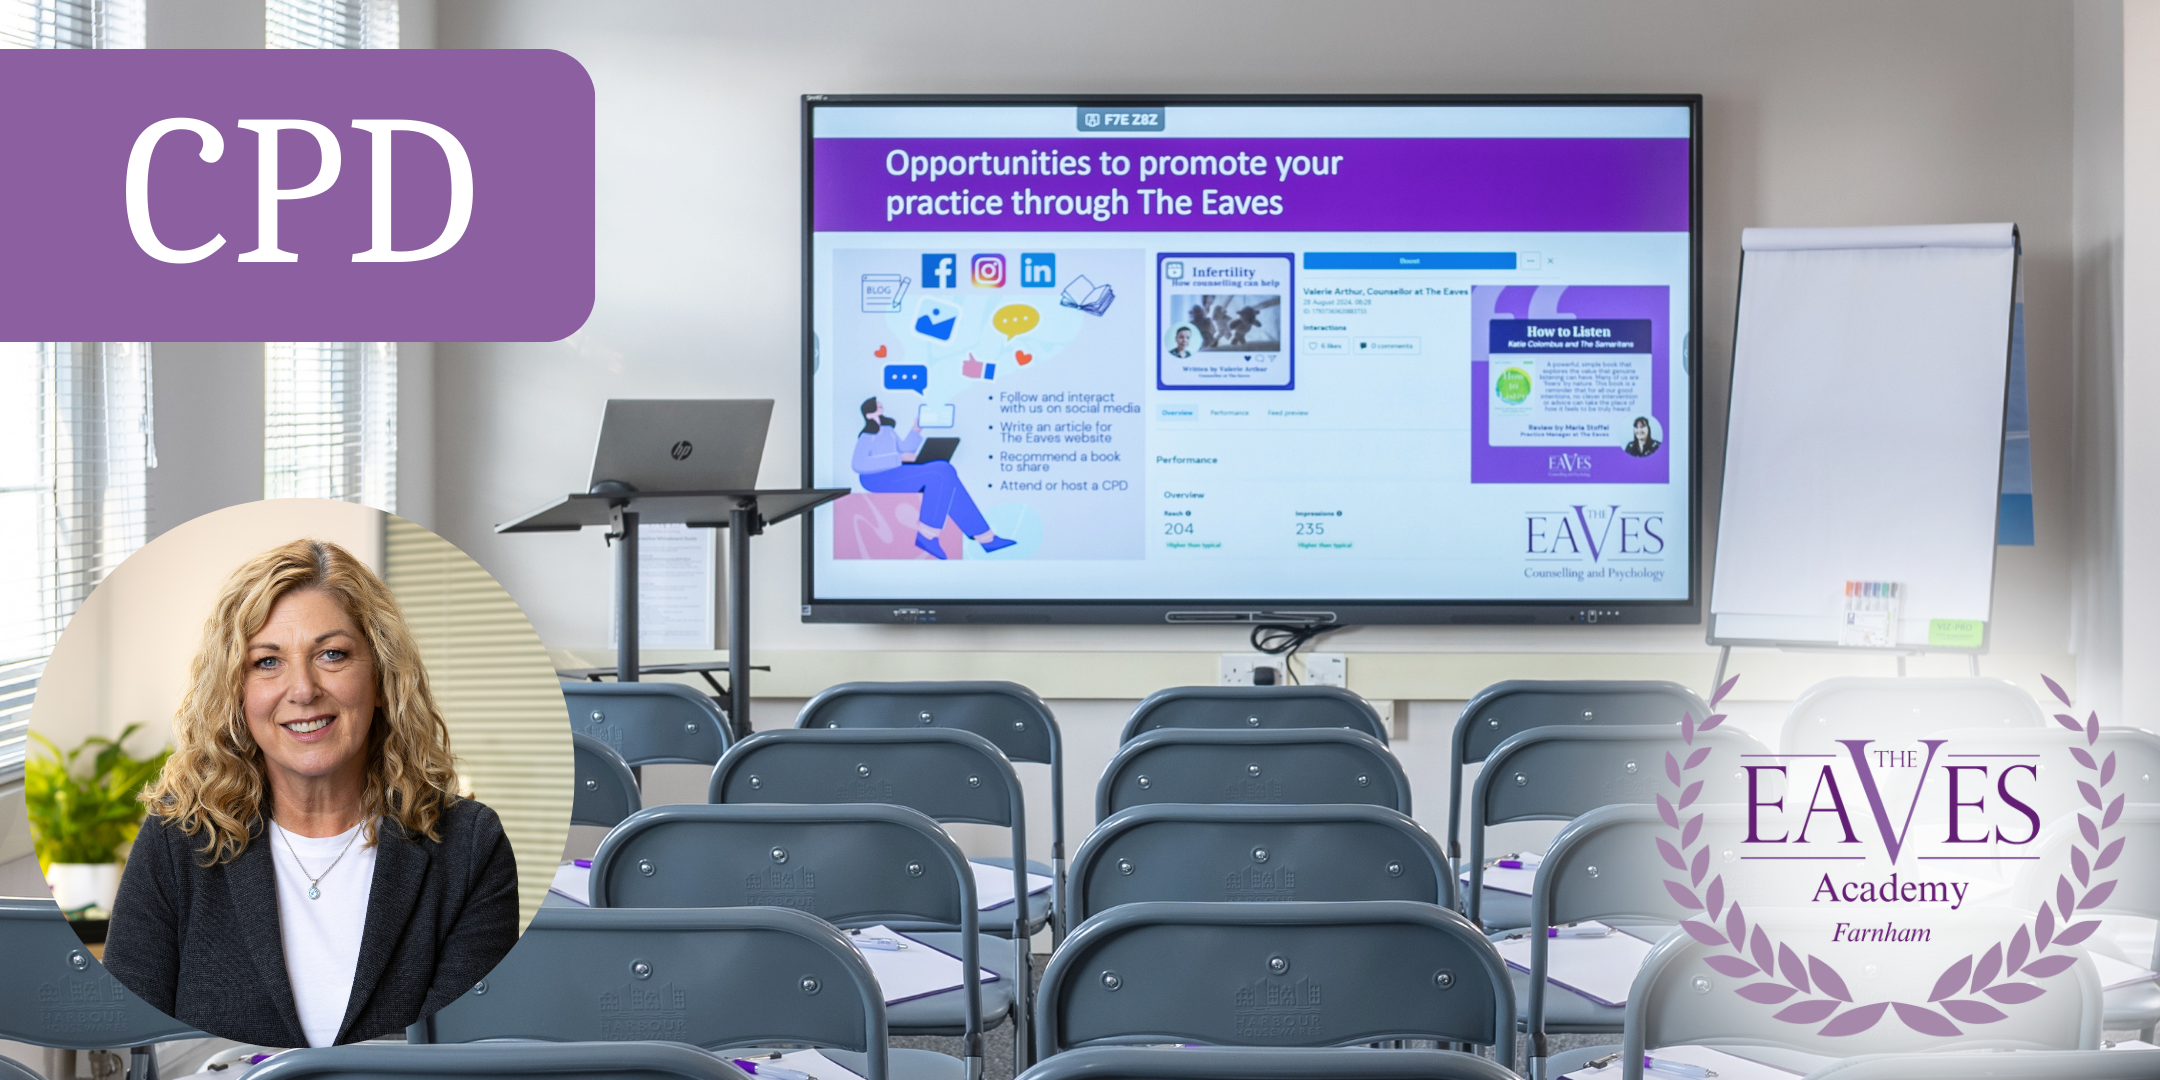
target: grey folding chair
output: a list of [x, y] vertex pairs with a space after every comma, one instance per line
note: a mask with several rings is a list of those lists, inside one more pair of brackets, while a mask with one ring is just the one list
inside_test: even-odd
[[0, 1038], [39, 1046], [71, 1050], [130, 1049], [127, 1080], [158, 1080], [151, 1044], [175, 1039], [204, 1037], [202, 1033], [162, 1013], [120, 984], [85, 947], [52, 900], [0, 897], [0, 987]]
[[591, 894], [593, 907], [714, 907], [781, 906], [803, 911], [842, 927], [885, 925], [961, 958], [964, 984], [960, 989], [886, 1006], [891, 1034], [961, 1036], [973, 1075], [980, 1075], [985, 1014], [1001, 1017], [1013, 1007], [1017, 973], [1007, 964], [994, 968], [1001, 977], [986, 987], [978, 982], [981, 954], [974, 876], [963, 853], [937, 823], [913, 809], [881, 804], [809, 805], [669, 805], [642, 810], [611, 830], [592, 859]]
[[[1529, 923], [1529, 897], [1483, 888], [1488, 827], [1522, 820], [1569, 820], [1605, 804], [1652, 802], [1667, 782], [1662, 760], [1669, 751], [1687, 757], [1678, 723], [1606, 727], [1545, 727], [1518, 733], [1492, 751], [1476, 781], [1471, 800], [1469, 882], [1463, 893], [1470, 919], [1492, 930], [1519, 928]], [[1700, 801], [1738, 803], [1744, 800], [1745, 782], [1739, 755], [1766, 753], [1759, 743], [1728, 727], [1697, 734], [1696, 747], [1717, 746], [1717, 768], [1706, 771]]]
[[1107, 765], [1097, 786], [1096, 806], [1097, 823], [1130, 806], [1159, 803], [1254, 803], [1277, 804], [1348, 803], [1386, 806], [1408, 816], [1411, 811], [1409, 782], [1398, 761], [1379, 740], [1361, 732], [1337, 728], [1238, 730], [1172, 729], [1149, 731], [1123, 744]]
[[1517, 733], [1537, 727], [1580, 725], [1619, 726], [1676, 723], [1688, 712], [1699, 722], [1712, 711], [1694, 692], [1676, 682], [1646, 680], [1507, 680], [1481, 689], [1460, 712], [1451, 742], [1449, 784], [1449, 822], [1445, 840], [1450, 858], [1461, 859], [1462, 778], [1465, 765], [1483, 761], [1495, 747]]
[[[1054, 945], [1061, 941], [1069, 922], [1064, 916], [1065, 866], [1064, 785], [1061, 735], [1051, 710], [1031, 689], [1016, 683], [1001, 681], [927, 681], [919, 682], [852, 682], [827, 688], [806, 703], [796, 719], [799, 728], [902, 728], [912, 730], [927, 726], [971, 731], [991, 741], [1013, 763], [1045, 764], [1050, 772], [1051, 863], [1033, 863], [1029, 870], [1052, 878], [1055, 884], [1049, 897], [1028, 897], [1030, 932], [1051, 925]], [[1003, 857], [987, 857], [976, 860], [990, 866], [1003, 867]]]
[[[1662, 860], [1646, 857], [1668, 831], [1654, 805], [1627, 803], [1597, 807], [1572, 820], [1555, 838], [1537, 872], [1527, 928], [1506, 936], [1527, 938], [1530, 946], [1529, 972], [1513, 971], [1521, 1024], [1529, 1042], [1527, 1075], [1544, 1078], [1549, 1034], [1617, 1033], [1623, 1030], [1624, 1007], [1607, 1005], [1548, 982], [1551, 928], [1594, 919], [1655, 942], [1690, 914], [1665, 887], [1664, 880], [1675, 872]], [[1688, 812], [1716, 820], [1710, 828], [1742, 819], [1738, 808], [1722, 805], [1709, 808], [1698, 801]]]
[[372, 1043], [285, 1051], [255, 1067], [247, 1075], [265, 1080], [449, 1080], [453, 1078], [496, 1078], [553, 1077], [562, 1080], [748, 1080], [748, 1074], [730, 1061], [683, 1043], [649, 1041], [570, 1043], [499, 1043], [406, 1046]]
[[1019, 1080], [1520, 1080], [1514, 1072], [1487, 1059], [1456, 1051], [1427, 1049], [1096, 1046], [1067, 1051], [1044, 1061], [1021, 1076]]
[[570, 822], [574, 825], [611, 827], [641, 809], [641, 791], [629, 765], [608, 745], [590, 736], [574, 731], [572, 737], [575, 778]]
[[2027, 692], [2003, 680], [1988, 678], [1832, 678], [1812, 686], [1795, 702], [1780, 731], [1780, 753], [1846, 753], [1837, 739], [1870, 739], [1881, 745], [1904, 745], [1939, 731], [1956, 728], [2036, 728], [2048, 726], [2037, 702]]
[[708, 697], [687, 686], [666, 682], [588, 682], [563, 680], [561, 684], [567, 703], [573, 731], [590, 736], [612, 748], [635, 770], [649, 764], [715, 764], [730, 745], [728, 725], [717, 705]]
[[[2160, 920], [2160, 875], [2152, 869], [2160, 864], [2160, 804], [2126, 802], [2117, 821], [2102, 836], [2110, 844], [2120, 841], [2124, 846], [2107, 871], [2094, 871], [2094, 880], [2111, 879], [2117, 884], [2102, 900], [2075, 909], [2078, 917], [2117, 915]], [[2072, 865], [2071, 850], [2082, 837], [2077, 813], [2071, 812], [2051, 821], [2028, 851], [2039, 858], [2021, 863], [2025, 870], [2016, 883], [2014, 906], [2030, 912], [2057, 900], [2057, 887]], [[2143, 1040], [2152, 1041], [2160, 1021], [2160, 985], [2147, 980], [2105, 992], [2104, 1019], [2107, 1029], [2137, 1028]], [[2160, 969], [2160, 938], [2156, 938], [2150, 955], [2116, 955], [2120, 959], [2149, 970]], [[2086, 941], [2086, 948], [2120, 953], [2105, 940], [2107, 926]], [[2118, 769], [2115, 783], [2120, 786], [2124, 774]], [[2056, 785], [2069, 786], [2068, 779], [2057, 778]]]
[[1842, 1059], [1811, 1074], [1804, 1080], [2152, 1080], [2160, 1075], [2160, 1052], [2132, 1050], [2062, 1050], [2040, 1053], [1956, 1052], [1877, 1054]]
[[[1024, 1035], [1029, 1024], [1032, 957], [1025, 905], [1016, 900], [1026, 895], [1026, 831], [1023, 793], [1010, 763], [987, 739], [966, 731], [933, 727], [910, 730], [850, 729], [794, 729], [760, 732], [734, 746], [715, 768], [708, 789], [708, 801], [715, 804], [782, 803], [813, 804], [881, 803], [909, 807], [941, 823], [962, 822], [1004, 827], [1009, 834], [1016, 901], [1009, 907], [1015, 993], [1022, 999], [1015, 1011], [1015, 1051], [1019, 1068], [1030, 1061], [1032, 1043]], [[996, 934], [1001, 927], [984, 927], [985, 934]]]
[[1120, 904], [1151, 901], [1411, 900], [1453, 907], [1453, 873], [1434, 840], [1415, 821], [1389, 808], [1349, 804], [1265, 805], [1164, 803], [1132, 807], [1108, 817], [1084, 840], [1072, 864], [1071, 909], [1082, 920]]
[[1325, 686], [1222, 687], [1216, 686], [1171, 687], [1151, 694], [1135, 708], [1120, 737], [1121, 744], [1147, 732], [1167, 728], [1258, 730], [1312, 728], [1349, 728], [1386, 743], [1389, 731], [1378, 715], [1362, 698], [1342, 688]]
[[965, 1075], [961, 1060], [925, 1051], [887, 1050], [886, 1008], [875, 975], [838, 929], [814, 916], [779, 907], [739, 908], [541, 908], [506, 959], [469, 991], [407, 1030], [408, 1043], [459, 1043], [506, 1039], [557, 1042], [662, 1040], [688, 1043], [709, 1050], [791, 1043], [821, 1047], [839, 1063], [871, 1080], [957, 1080]]
[[[1643, 1080], [1643, 1056], [1653, 1049], [1685, 1044], [1702, 1045], [1803, 1075], [1814, 1072], [1840, 1058], [1871, 1054], [1971, 1050], [2097, 1050], [2101, 1044], [2101, 993], [2090, 959], [2080, 953], [2067, 975], [2054, 976], [2043, 995], [2022, 1003], [2003, 1020], [1966, 1027], [1956, 1036], [1923, 1035], [1891, 1015], [1858, 1033], [1823, 1037], [1818, 1023], [1799, 1024], [1775, 1019], [1778, 1010], [1743, 998], [1735, 992], [1749, 977], [1728, 976], [1705, 962], [1713, 955], [1731, 956], [1724, 946], [1708, 946], [1685, 933], [1674, 933], [1650, 951], [1630, 990], [1619, 1057], [1623, 1080]], [[1895, 986], [1868, 985], [1852, 995], [1858, 1004], [1924, 1001], [1939, 968], [1932, 964], [1901, 973]], [[2017, 912], [1981, 909], [1967, 912], [1964, 928], [1989, 940], [2023, 923]], [[1611, 1047], [1589, 1047], [1553, 1055], [1549, 1068], [1559, 1076], [1611, 1051]], [[1773, 927], [1778, 940], [1824, 940], [1826, 923]]]
[[1488, 940], [1456, 912], [1430, 904], [1408, 901], [1292, 902], [1277, 903], [1133, 903], [1111, 908], [1079, 925], [1051, 961], [1039, 991], [1036, 1033], [1041, 1058], [1090, 1045], [1192, 1043], [1270, 1047], [1341, 1046], [1411, 1038], [1492, 1046], [1503, 1064], [1512, 1058], [1514, 1004], [1505, 966]]

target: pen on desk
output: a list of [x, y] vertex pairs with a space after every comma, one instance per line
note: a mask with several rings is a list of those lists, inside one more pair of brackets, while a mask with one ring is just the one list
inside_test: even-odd
[[[1704, 1067], [1671, 1060], [1660, 1060], [1645, 1054], [1644, 1067], [1646, 1071], [1660, 1072], [1668, 1075], [1698, 1080], [1717, 1077], [1717, 1073]], [[1620, 1056], [1617, 1052], [1585, 1062], [1585, 1067], [1589, 1069], [1602, 1069], [1614, 1063]]]
[[862, 935], [860, 930], [851, 929], [847, 931], [850, 942], [860, 949], [883, 951], [898, 951], [907, 949], [908, 945], [905, 941], [891, 937]]
[[574, 859], [572, 864], [577, 867], [586, 869], [590, 869], [592, 865], [592, 861], [588, 859]]
[[733, 1062], [749, 1074], [769, 1080], [816, 1080], [809, 1073], [773, 1065], [761, 1065], [753, 1061], [733, 1058]]
[[1613, 934], [1613, 929], [1609, 926], [1594, 926], [1571, 925], [1560, 927], [1548, 927], [1548, 938], [1602, 938]]

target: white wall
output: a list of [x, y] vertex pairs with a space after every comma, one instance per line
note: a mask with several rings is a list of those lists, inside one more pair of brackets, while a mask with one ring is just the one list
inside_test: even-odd
[[2139, 616], [2160, 602], [2160, 567], [2148, 556], [2160, 542], [2160, 432], [2151, 421], [2160, 414], [2160, 261], [2153, 246], [2160, 238], [2160, 4], [2152, 0], [2124, 0], [2122, 28], [2122, 172], [2120, 354], [2121, 451], [2120, 460], [2123, 688], [2125, 715], [2133, 723], [2149, 727], [2160, 714], [2160, 671], [2150, 662], [2160, 648], [2160, 629]]
[[2073, 650], [2077, 655], [2082, 698], [2105, 717], [2122, 717], [2123, 597], [2120, 470], [2118, 460], [2123, 419], [2121, 349], [2123, 228], [2124, 16], [2122, 0], [2078, 0], [2075, 9], [2075, 77], [2073, 129], [2073, 245], [2074, 257], [2072, 501], [2075, 541], [2071, 603]]
[[[598, 90], [599, 294], [591, 321], [563, 343], [441, 345], [436, 389], [439, 527], [509, 586], [552, 647], [605, 647], [609, 554], [591, 535], [495, 536], [490, 528], [581, 483], [605, 396], [771, 396], [781, 403], [766, 454], [766, 483], [798, 480], [798, 96], [805, 92], [1700, 91], [1706, 95], [1705, 518], [1714, 521], [1739, 229], [1743, 227], [2017, 220], [2024, 236], [2039, 546], [2000, 551], [1994, 649], [2060, 673], [2068, 667], [2071, 564], [2070, 415], [2072, 9], [2068, 2], [1750, 3], [1662, 0], [1633, 3], [1251, 3], [1225, 11], [1107, 0], [1078, 18], [1059, 5], [829, 3], [814, 9], [658, 1], [627, 10], [561, 0], [467, 0], [439, 10], [441, 47], [556, 47], [584, 63]], [[788, 523], [758, 542], [755, 643], [773, 650], [1222, 650], [1243, 648], [1239, 631], [1160, 627], [1041, 628], [809, 626], [798, 622], [798, 531]], [[1361, 629], [1330, 639], [1336, 649], [1359, 651], [1641, 652], [1706, 654], [1699, 627]]]

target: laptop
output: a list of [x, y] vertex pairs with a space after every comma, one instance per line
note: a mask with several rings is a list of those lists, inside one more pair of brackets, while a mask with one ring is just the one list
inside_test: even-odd
[[924, 440], [915, 458], [915, 463], [920, 464], [938, 461], [949, 461], [957, 449], [960, 439], [956, 437], [929, 437]]
[[728, 400], [612, 400], [607, 401], [594, 458], [591, 484], [617, 480], [641, 492], [700, 491], [738, 491], [755, 489], [773, 406], [772, 399]]

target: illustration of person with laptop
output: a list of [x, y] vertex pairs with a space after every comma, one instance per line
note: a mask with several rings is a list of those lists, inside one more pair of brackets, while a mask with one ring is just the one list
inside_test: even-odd
[[938, 560], [947, 558], [938, 538], [948, 518], [979, 543], [985, 553], [998, 551], [1016, 542], [994, 534], [949, 460], [959, 444], [958, 437], [923, 437], [919, 416], [906, 437], [899, 435], [895, 421], [884, 415], [879, 399], [871, 396], [860, 405], [865, 422], [852, 453], [851, 465], [866, 490], [879, 493], [919, 493], [923, 496], [917, 517], [915, 546]]

